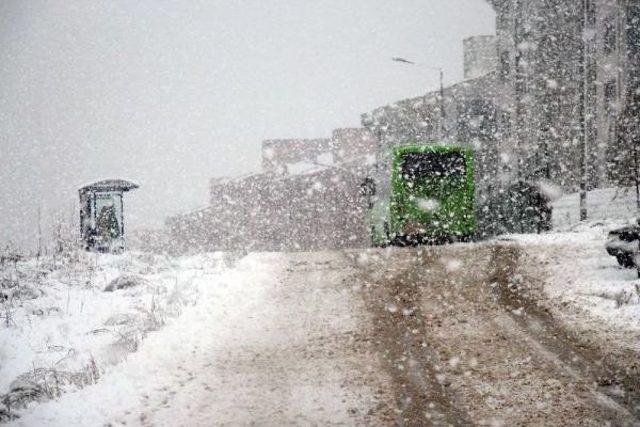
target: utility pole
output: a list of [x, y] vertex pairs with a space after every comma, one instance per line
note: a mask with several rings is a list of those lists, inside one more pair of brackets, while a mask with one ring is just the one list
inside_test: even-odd
[[581, 143], [580, 180], [580, 194], [579, 199], [580, 221], [586, 221], [588, 217], [587, 200], [588, 178], [589, 170], [588, 166], [589, 154], [589, 135], [590, 129], [588, 115], [589, 117], [589, 84], [591, 63], [590, 62], [590, 51], [589, 46], [592, 37], [590, 25], [590, 19], [589, 15], [590, 9], [590, 0], [582, 0], [582, 17], [581, 21], [582, 37], [581, 62], [582, 74], [582, 84], [580, 108], [581, 108], [581, 135], [582, 139]]
[[445, 97], [444, 90], [444, 72], [442, 68], [439, 68], [440, 86], [440, 99], [441, 121], [441, 133], [443, 139], [447, 139], [448, 135], [447, 127], [446, 122]]
[[516, 175], [518, 179], [522, 179], [524, 175], [523, 165], [527, 150], [524, 148], [529, 145], [524, 143], [525, 132], [523, 130], [523, 112], [524, 108], [523, 104], [524, 90], [524, 73], [522, 67], [523, 52], [522, 51], [523, 32], [522, 17], [522, 7], [521, 0], [514, 0], [514, 6], [515, 10], [514, 19], [514, 45], [515, 49], [514, 66], [514, 82], [515, 106], [514, 134], [515, 136], [514, 151], [516, 155]]

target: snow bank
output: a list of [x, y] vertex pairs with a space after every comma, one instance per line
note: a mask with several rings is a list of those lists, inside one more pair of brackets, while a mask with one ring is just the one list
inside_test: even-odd
[[590, 325], [606, 334], [608, 328], [640, 335], [640, 283], [635, 270], [621, 268], [615, 259], [607, 254], [604, 245], [610, 230], [635, 222], [640, 215], [637, 209], [635, 187], [599, 189], [591, 191], [587, 195], [588, 222], [579, 222], [579, 192], [566, 195], [553, 202], [553, 225], [556, 232], [543, 235], [515, 236], [516, 240], [527, 244], [527, 250], [547, 266], [550, 276], [545, 286], [548, 296], [567, 309], [558, 311], [578, 327]]
[[540, 235], [517, 235], [509, 237], [523, 244], [524, 252], [533, 258], [537, 264], [545, 268], [547, 275], [544, 279], [544, 292], [554, 308], [554, 312], [570, 325], [571, 329], [597, 331], [600, 336], [615, 339], [620, 346], [640, 351], [640, 282], [634, 269], [626, 269], [619, 266], [615, 258], [608, 255], [604, 247], [608, 231], [620, 225], [613, 220], [609, 219], [603, 222], [591, 222], [571, 227], [575, 232], [559, 232]]
[[[75, 252], [64, 257], [34, 259], [3, 265], [0, 269], [0, 354], [0, 420], [12, 417], [33, 400], [42, 401], [58, 397], [65, 391], [95, 383], [108, 368], [119, 363], [130, 353], [136, 351], [149, 332], [160, 329], [168, 320], [177, 316], [187, 307], [195, 304], [199, 291], [196, 281], [205, 265], [208, 274], [221, 274], [229, 262], [222, 254], [204, 254], [192, 258], [167, 258], [162, 256], [142, 253], [129, 253], [118, 255]], [[108, 292], [109, 285], [121, 284], [135, 277], [134, 286], [116, 286]]]
[[[164, 394], [158, 392], [190, 384], [203, 388], [199, 381], [192, 382], [194, 369], [205, 369], [215, 363], [215, 355], [240, 344], [237, 329], [250, 322], [254, 323], [262, 321], [253, 313], [279, 309], [264, 302], [266, 291], [272, 286], [273, 272], [283, 268], [275, 254], [253, 254], [239, 262], [236, 268], [229, 269], [220, 274], [213, 270], [200, 269], [200, 274], [192, 276], [195, 287], [199, 290], [198, 304], [188, 310], [174, 322], [168, 325], [160, 332], [152, 334], [146, 339], [138, 351], [129, 355], [126, 361], [108, 369], [103, 379], [97, 383], [72, 393], [65, 394], [58, 400], [46, 402], [34, 408], [15, 421], [15, 425], [58, 425], [62, 426], [83, 425], [108, 425], [116, 419], [118, 424], [144, 424], [144, 419], [139, 418], [139, 409], [151, 406], [161, 408], [167, 407], [167, 402], [162, 401]], [[170, 417], [162, 420], [162, 425], [175, 425], [193, 418], [191, 402], [173, 403]], [[196, 257], [183, 259], [176, 264], [183, 267], [197, 265], [200, 261], [211, 262], [211, 258], [200, 255]], [[234, 399], [233, 394], [227, 389], [221, 391], [224, 396]], [[220, 378], [200, 378], [200, 381], [217, 382]], [[254, 325], [254, 336], [263, 333]], [[206, 425], [216, 421], [209, 419], [199, 424]], [[188, 394], [185, 398], [197, 398]], [[257, 263], [263, 268], [254, 268]], [[182, 274], [190, 275], [186, 269]], [[159, 395], [160, 401], [153, 400]]]
[[[634, 222], [639, 213], [636, 204], [636, 199], [635, 188], [609, 188], [588, 191], [587, 202], [589, 221], [603, 221], [611, 223], [625, 223]], [[571, 193], [560, 198], [552, 203], [553, 209], [552, 220], [554, 230], [565, 231], [573, 227], [580, 222], [579, 213], [579, 193]]]

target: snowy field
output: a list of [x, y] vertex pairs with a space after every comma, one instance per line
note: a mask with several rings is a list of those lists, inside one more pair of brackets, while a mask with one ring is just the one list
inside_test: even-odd
[[0, 269], [0, 409], [0, 421], [9, 419], [32, 402], [43, 402], [60, 396], [63, 392], [84, 387], [97, 382], [113, 368], [137, 350], [149, 333], [160, 329], [187, 308], [195, 304], [198, 294], [198, 281], [205, 275], [212, 280], [211, 275], [223, 272], [230, 259], [219, 254], [206, 254], [188, 258], [169, 258], [162, 256], [138, 253], [114, 255], [73, 252], [64, 256], [16, 261], [5, 261]]

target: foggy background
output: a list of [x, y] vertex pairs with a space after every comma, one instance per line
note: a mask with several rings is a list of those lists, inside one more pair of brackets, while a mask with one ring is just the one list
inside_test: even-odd
[[102, 178], [126, 178], [142, 186], [124, 197], [127, 229], [159, 227], [166, 216], [207, 205], [209, 179], [215, 176], [230, 176], [260, 170], [260, 143], [265, 138], [326, 137], [333, 128], [359, 126], [360, 114], [379, 106], [438, 88], [438, 72], [390, 61], [394, 55], [445, 68], [445, 85], [462, 80], [462, 38], [473, 35], [494, 33], [494, 13], [484, 0], [255, 0], [170, 2], [166, 1], [112, 1], [107, 2], [3, 0], [0, 7], [0, 246], [11, 240], [20, 245], [34, 247], [36, 240], [38, 207], [42, 212], [43, 231], [48, 238], [50, 222], [57, 217], [77, 221], [77, 187]]

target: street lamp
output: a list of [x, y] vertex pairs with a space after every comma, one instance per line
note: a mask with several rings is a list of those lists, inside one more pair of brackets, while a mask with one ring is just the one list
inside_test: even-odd
[[423, 68], [439, 72], [440, 90], [440, 104], [441, 122], [440, 129], [441, 133], [441, 137], [446, 137], [446, 116], [444, 96], [444, 71], [442, 67], [438, 67], [428, 66], [424, 64], [419, 63], [400, 57], [392, 57], [392, 61], [398, 62]]

